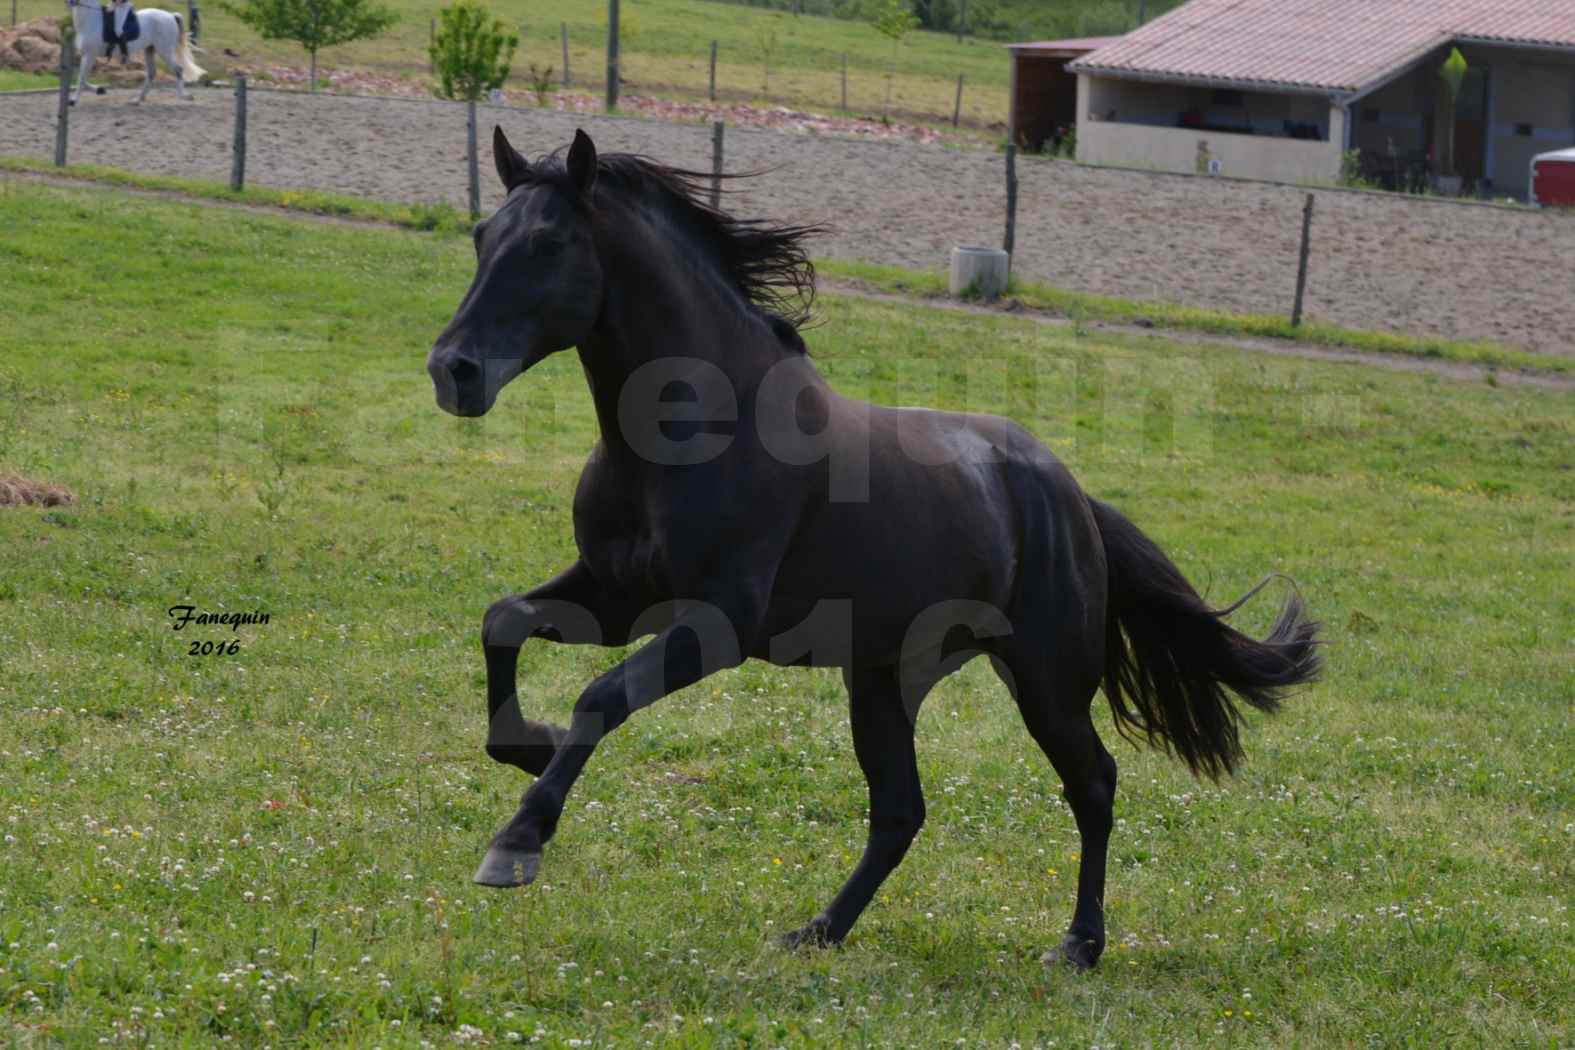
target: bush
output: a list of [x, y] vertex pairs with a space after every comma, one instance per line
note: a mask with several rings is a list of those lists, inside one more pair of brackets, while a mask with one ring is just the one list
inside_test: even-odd
[[501, 20], [492, 18], [489, 10], [477, 0], [459, 0], [440, 10], [438, 31], [429, 52], [439, 79], [438, 93], [444, 97], [469, 101], [479, 100], [489, 92], [500, 87], [508, 77], [511, 61], [518, 44], [518, 35], [506, 32]]

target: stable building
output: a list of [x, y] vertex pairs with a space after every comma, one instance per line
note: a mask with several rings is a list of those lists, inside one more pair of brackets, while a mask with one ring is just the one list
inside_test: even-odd
[[[1466, 192], [1527, 196], [1533, 157], [1575, 144], [1575, 0], [1192, 0], [1133, 32], [1065, 63], [1064, 72], [1076, 77], [1077, 159], [1086, 163], [1297, 182], [1334, 182], [1356, 149], [1362, 176], [1388, 186], [1413, 189], [1438, 177], [1452, 132], [1454, 166]], [[1452, 112], [1440, 68], [1453, 48], [1459, 48], [1469, 65]]]
[[1013, 58], [1010, 72], [1008, 138], [1020, 148], [1032, 152], [1058, 147], [1077, 126], [1077, 75], [1067, 69], [1068, 64], [1121, 39], [1107, 36], [1006, 44]]

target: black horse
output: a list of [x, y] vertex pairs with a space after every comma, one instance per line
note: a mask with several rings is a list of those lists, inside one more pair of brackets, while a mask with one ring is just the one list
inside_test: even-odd
[[[471, 287], [427, 358], [439, 407], [465, 417], [487, 413], [504, 385], [553, 352], [578, 347], [601, 433], [580, 480], [572, 509], [580, 560], [547, 583], [491, 605], [483, 621], [491, 757], [536, 775], [514, 819], [494, 838], [474, 881], [497, 887], [531, 882], [572, 787], [599, 741], [638, 709], [745, 659], [841, 668], [848, 691], [854, 747], [870, 791], [870, 825], [865, 855], [826, 910], [783, 939], [788, 945], [840, 943], [914, 838], [926, 817], [914, 752], [914, 719], [926, 692], [970, 657], [985, 653], [1009, 689], [1029, 730], [1062, 779], [1082, 840], [1077, 903], [1068, 935], [1047, 957], [1092, 967], [1105, 945], [1103, 894], [1117, 768], [1090, 721], [1091, 698], [1102, 684], [1119, 728], [1175, 753], [1196, 772], [1218, 778], [1239, 760], [1238, 712], [1227, 690], [1264, 712], [1319, 671], [1315, 630], [1293, 596], [1264, 642], [1235, 631], [1196, 592], [1161, 550], [1116, 510], [1085, 495], [1058, 458], [1024, 429], [1001, 418], [874, 406], [837, 395], [812, 366], [799, 332], [813, 295], [814, 272], [802, 245], [815, 228], [737, 219], [704, 203], [709, 176], [667, 168], [634, 155], [600, 156], [582, 130], [565, 155], [527, 162], [496, 129], [493, 159], [509, 196], [473, 233], [479, 266]], [[515, 690], [518, 651], [527, 638], [613, 646], [656, 636], [582, 691], [567, 729], [523, 717]]]

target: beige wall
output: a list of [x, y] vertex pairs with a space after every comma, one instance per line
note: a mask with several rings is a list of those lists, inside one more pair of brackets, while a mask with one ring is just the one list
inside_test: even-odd
[[1198, 111], [1210, 125], [1251, 127], [1261, 136], [1284, 136], [1284, 121], [1313, 124], [1328, 132], [1329, 110], [1327, 99], [1307, 95], [1242, 92], [1240, 105], [1226, 105], [1216, 102], [1214, 89], [1188, 85], [1156, 83], [1119, 78], [1103, 78], [1079, 76], [1079, 116], [1107, 121], [1177, 128], [1182, 112]]
[[[1528, 49], [1467, 45], [1461, 49], [1471, 67], [1489, 70], [1489, 112], [1482, 162], [1496, 192], [1523, 195], [1528, 190], [1529, 164], [1534, 155], [1575, 144], [1575, 57]], [[1364, 153], [1387, 157], [1390, 141], [1401, 155], [1426, 152], [1431, 130], [1434, 142], [1442, 141], [1444, 113], [1436, 70], [1448, 48], [1441, 48], [1408, 73], [1356, 103], [1357, 111], [1353, 144]], [[1471, 166], [1458, 157], [1462, 168]]]
[[1407, 75], [1368, 96], [1357, 104], [1358, 114], [1353, 135], [1353, 147], [1366, 154], [1388, 157], [1391, 142], [1402, 161], [1411, 153], [1424, 153], [1427, 143], [1427, 117], [1432, 104], [1425, 91], [1421, 71]]
[[[1297, 119], [1313, 122], [1316, 110], [1331, 132], [1328, 142], [1177, 128], [1173, 117], [1188, 106], [1176, 102], [1194, 89], [1209, 98], [1209, 89], [1174, 88], [1168, 102], [1158, 101], [1163, 94], [1137, 82], [1081, 75], [1079, 81], [1078, 160], [1087, 163], [1189, 173], [1198, 171], [1199, 143], [1207, 143], [1208, 156], [1220, 161], [1221, 175], [1286, 182], [1332, 182], [1339, 177], [1344, 131], [1343, 113], [1323, 100], [1286, 95], [1287, 104], [1296, 106]], [[1128, 122], [1124, 119], [1158, 111], [1160, 105], [1168, 105], [1169, 126]], [[1118, 119], [1107, 120], [1113, 109]]]
[[[1536, 154], [1575, 145], [1575, 63], [1539, 62], [1524, 56], [1511, 65], [1500, 49], [1488, 61], [1492, 68], [1492, 142], [1495, 189], [1522, 195], [1529, 190], [1529, 164]], [[1529, 125], [1532, 135], [1524, 135], [1516, 125]]]

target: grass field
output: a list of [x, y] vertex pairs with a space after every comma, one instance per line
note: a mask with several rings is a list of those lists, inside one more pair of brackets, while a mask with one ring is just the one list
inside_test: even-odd
[[0, 91], [47, 89], [53, 87], [58, 87], [58, 78], [29, 74], [14, 70], [0, 69]]
[[[1575, 419], [1566, 395], [1049, 329], [1021, 321], [828, 296], [810, 345], [837, 386], [888, 402], [985, 405], [1018, 416], [1059, 449], [1087, 488], [1124, 508], [1221, 600], [1275, 569], [1291, 574], [1328, 627], [1328, 678], [1273, 721], [1254, 720], [1243, 775], [1219, 787], [1194, 782], [1164, 757], [1112, 744], [1122, 768], [1108, 905], [1112, 948], [1092, 976], [1046, 972], [1036, 960], [1069, 918], [1078, 842], [1055, 781], [987, 669], [971, 666], [932, 695], [919, 724], [931, 822], [842, 952], [784, 955], [769, 938], [825, 904], [862, 844], [864, 799], [834, 675], [747, 665], [642, 712], [605, 743], [570, 804], [536, 886], [515, 894], [473, 889], [468, 875], [525, 782], [484, 757], [478, 626], [490, 600], [544, 578], [573, 557], [567, 501], [595, 427], [576, 361], [555, 358], [515, 384], [485, 420], [457, 421], [434, 409], [422, 358], [470, 278], [469, 248], [457, 238], [319, 224], [132, 199], [104, 210], [97, 194], [0, 182], [0, 468], [72, 488], [72, 507], [0, 509], [0, 1021], [12, 1046], [171, 1045], [409, 1046], [465, 1044], [748, 1046], [1568, 1046], [1575, 1037], [1575, 941], [1569, 908], [1575, 869], [1575, 595]], [[521, 696], [556, 719], [612, 654], [536, 645], [524, 650]], [[267, 625], [172, 632], [167, 608], [268, 611]], [[234, 655], [186, 655], [203, 640], [240, 643]], [[1261, 631], [1272, 599], [1242, 614]]]
[[[707, 89], [710, 40], [719, 42], [718, 87], [723, 98], [795, 104], [834, 112], [840, 102], [841, 55], [849, 55], [849, 109], [861, 114], [879, 114], [884, 104], [887, 74], [892, 72], [892, 111], [950, 119], [959, 74], [965, 75], [964, 116], [977, 123], [1005, 122], [1009, 66], [1007, 54], [998, 42], [933, 33], [912, 32], [898, 49], [867, 24], [698, 0], [625, 0], [621, 7], [622, 74], [627, 92], [685, 98], [703, 97]], [[523, 26], [512, 82], [519, 91], [528, 88], [527, 70], [531, 62], [561, 72], [560, 23], [569, 25], [572, 89], [599, 93], [605, 83], [606, 4], [571, 0], [505, 0], [489, 6], [509, 26]], [[384, 73], [426, 78], [429, 22], [441, 5], [437, 0], [385, 0], [402, 19], [382, 37], [321, 52], [321, 68], [360, 67]], [[225, 47], [238, 52], [245, 64], [275, 63], [305, 67], [305, 53], [289, 42], [265, 41], [212, 1], [201, 4], [203, 64], [216, 74], [226, 69]], [[20, 0], [20, 18], [60, 14], [57, 0]], [[760, 47], [773, 38], [769, 91]]]

